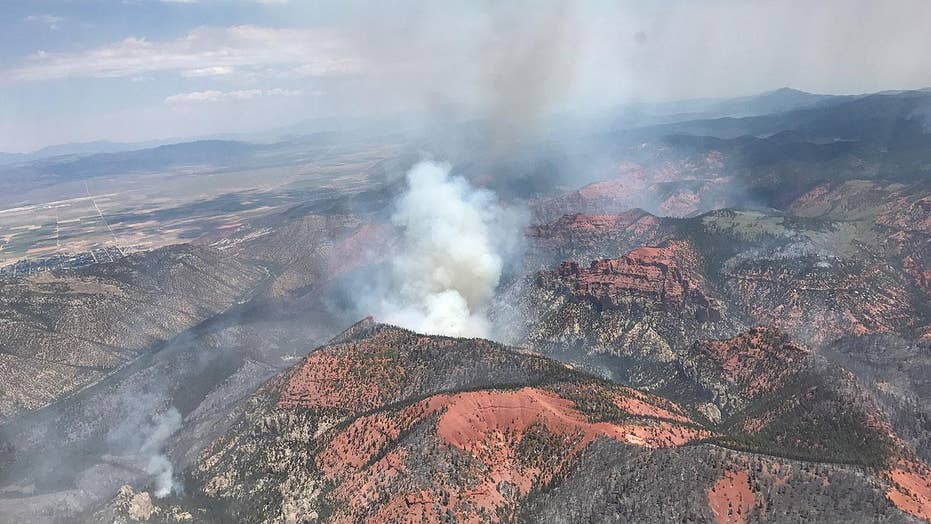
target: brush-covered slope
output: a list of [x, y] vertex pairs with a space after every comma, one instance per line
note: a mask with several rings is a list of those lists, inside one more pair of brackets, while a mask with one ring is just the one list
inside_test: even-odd
[[266, 272], [261, 266], [224, 255], [213, 249], [183, 244], [129, 256], [112, 263], [97, 264], [78, 269], [43, 273], [33, 277], [1, 282], [0, 290], [0, 420], [24, 410], [36, 409], [96, 381], [156, 345], [237, 303], [265, 278]]
[[657, 245], [673, 236], [676, 231], [677, 220], [658, 217], [639, 209], [633, 209], [619, 214], [579, 214], [565, 215], [551, 222], [531, 226], [527, 233], [530, 253], [531, 265], [551, 266], [564, 261], [574, 261], [585, 264], [594, 259], [614, 258], [644, 245]]
[[[923, 212], [927, 195], [922, 186], [894, 187], [849, 183], [806, 198], [803, 210], [820, 216], [795, 216], [776, 211], [719, 210], [689, 219], [661, 218], [636, 210], [614, 215], [571, 215], [529, 228], [529, 252], [525, 275], [512, 279], [493, 311], [509, 343], [528, 344], [549, 350], [581, 348], [588, 353], [625, 353], [633, 336], [652, 343], [657, 353], [695, 340], [732, 334], [746, 326], [760, 324], [777, 326], [807, 344], [822, 347], [846, 336], [893, 334], [907, 338], [930, 337], [926, 261], [930, 238]], [[872, 212], [847, 217], [842, 206], [829, 203], [856, 197], [864, 187], [870, 187]], [[817, 198], [826, 201], [815, 207]], [[853, 192], [845, 197], [835, 194]]]
[[[186, 494], [155, 501], [127, 488], [99, 516], [125, 518], [144, 509], [149, 519], [171, 521], [181, 514], [205, 521], [317, 522], [606, 521], [611, 519], [739, 522], [841, 517], [904, 523], [930, 503], [923, 496], [923, 464], [884, 440], [882, 431], [867, 425], [862, 432], [865, 446], [882, 449], [875, 464], [853, 460], [781, 458], [767, 454], [765, 446], [776, 442], [766, 433], [750, 447], [686, 405], [595, 378], [548, 359], [521, 353], [488, 341], [423, 335], [365, 320], [264, 385], [240, 407], [231, 429], [207, 448], [199, 462], [185, 473]], [[744, 360], [733, 353], [757, 351], [751, 341], [728, 341], [709, 361], [721, 380], [733, 382], [735, 390], [759, 392], [771, 385], [754, 383], [751, 371], [726, 362]], [[787, 375], [793, 373], [796, 350], [788, 351]]]
[[585, 377], [552, 360], [521, 354], [484, 340], [423, 336], [405, 330], [366, 322], [311, 354], [301, 363], [263, 387], [249, 403], [232, 434], [214, 443], [193, 475], [203, 498], [236, 518], [265, 517], [300, 520], [326, 516], [339, 520], [369, 519], [394, 522], [416, 514], [435, 522], [450, 516], [496, 520], [513, 513], [522, 499], [563, 473], [587, 445], [599, 438], [615, 439], [635, 445], [658, 447], [675, 446], [710, 436], [710, 432], [691, 421], [681, 408], [667, 401]]
[[674, 377], [665, 364], [676, 360], [679, 353], [697, 339], [718, 338], [735, 334], [745, 327], [739, 316], [730, 312], [723, 296], [711, 280], [704, 275], [705, 261], [691, 241], [670, 240], [656, 247], [641, 247], [617, 258], [595, 260], [585, 266], [576, 262], [565, 262], [553, 269], [538, 271], [515, 282], [495, 306], [493, 314], [507, 340], [529, 346], [542, 353], [580, 364], [597, 367], [613, 379], [643, 387], [658, 387]]

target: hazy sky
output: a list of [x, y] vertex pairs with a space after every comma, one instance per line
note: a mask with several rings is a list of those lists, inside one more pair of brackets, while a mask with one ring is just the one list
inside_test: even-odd
[[517, 2], [226, 0], [0, 0], [0, 151], [19, 152], [57, 143], [103, 139], [129, 141], [268, 129], [315, 117], [443, 112], [458, 116], [490, 115], [522, 122], [551, 111], [596, 110], [628, 102], [751, 94], [784, 86], [825, 93], [852, 93], [931, 86], [931, 0], [820, 0], [816, 1], [682, 0], [623, 2], [562, 2], [541, 0]]

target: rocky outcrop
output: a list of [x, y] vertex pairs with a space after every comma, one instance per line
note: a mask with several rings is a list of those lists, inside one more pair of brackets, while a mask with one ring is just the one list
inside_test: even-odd
[[574, 262], [564, 262], [557, 271], [558, 278], [570, 288], [574, 294], [586, 297], [605, 308], [629, 307], [631, 301], [646, 299], [655, 303], [658, 307], [671, 311], [692, 311], [697, 321], [721, 321], [720, 306], [706, 294], [707, 284], [697, 271], [698, 262], [697, 255], [686, 242], [672, 241], [659, 248], [647, 247], [636, 249], [618, 259], [598, 260], [592, 262], [587, 269]]
[[615, 258], [644, 245], [658, 245], [672, 236], [676, 226], [676, 220], [659, 218], [639, 209], [633, 209], [622, 213], [611, 215], [586, 215], [580, 214], [566, 215], [550, 223], [533, 226], [528, 229], [528, 246], [533, 265], [549, 266], [557, 264], [562, 261], [574, 261], [584, 264], [596, 259]]
[[551, 270], [539, 271], [512, 285], [496, 305], [493, 314], [508, 340], [581, 365], [595, 366], [607, 375], [643, 387], [658, 387], [673, 376], [656, 366], [675, 360], [675, 355], [697, 339], [716, 338], [736, 334], [743, 326], [727, 309], [716, 289], [703, 274], [701, 257], [689, 242], [671, 241], [658, 246], [638, 248], [619, 258], [594, 261], [586, 267], [576, 262], [565, 262]]
[[745, 408], [754, 400], [771, 395], [784, 386], [811, 365], [809, 350], [792, 342], [786, 334], [774, 328], [756, 327], [729, 339], [702, 341], [695, 342], [679, 363], [688, 378], [712, 394], [713, 402], [726, 417]]
[[116, 497], [108, 506], [97, 511], [87, 520], [97, 522], [109, 522], [113, 524], [125, 524], [145, 522], [156, 523], [173, 523], [196, 522], [195, 517], [190, 513], [177, 506], [168, 506], [159, 504], [148, 491], [137, 491], [128, 485], [123, 485], [119, 490]]

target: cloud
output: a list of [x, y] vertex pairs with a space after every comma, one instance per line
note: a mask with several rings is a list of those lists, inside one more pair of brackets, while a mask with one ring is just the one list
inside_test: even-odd
[[218, 76], [232, 74], [236, 70], [228, 66], [215, 66], [211, 67], [201, 68], [183, 71], [181, 72], [181, 76], [190, 77]]
[[146, 73], [173, 71], [190, 74], [194, 72], [220, 72], [237, 68], [269, 68], [291, 71], [297, 68], [316, 76], [339, 75], [358, 70], [362, 66], [337, 32], [324, 29], [284, 29], [244, 25], [222, 28], [200, 27], [175, 40], [154, 41], [144, 38], [132, 37], [104, 46], [76, 53], [56, 53], [40, 51], [28, 57], [19, 66], [0, 72], [0, 79], [16, 81], [31, 81], [78, 77], [93, 77], [104, 78], [131, 77]]
[[273, 89], [257, 89], [226, 91], [211, 90], [176, 94], [165, 98], [164, 103], [169, 104], [200, 103], [210, 103], [248, 100], [263, 97], [294, 97], [304, 95], [304, 90], [294, 90], [275, 88]]
[[52, 15], [45, 14], [43, 15], [30, 15], [24, 18], [25, 22], [37, 23], [41, 23], [47, 26], [51, 30], [58, 30], [61, 24], [65, 19], [61, 17]]
[[[287, 4], [289, 0], [251, 0], [258, 4], [264, 4], [268, 5], [273, 4]], [[199, 3], [199, 0], [158, 0], [164, 3], [171, 3], [190, 4]]]

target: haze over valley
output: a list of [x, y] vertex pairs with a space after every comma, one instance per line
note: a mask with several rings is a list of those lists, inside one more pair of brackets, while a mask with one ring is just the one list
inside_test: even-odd
[[0, 190], [0, 522], [931, 522], [931, 70], [925, 62], [931, 11], [924, 2], [897, 0], [880, 9], [869, 2], [670, 2], [660, 6], [601, 2], [420, 3], [212, 1], [58, 2], [11, 2], [0, 21]]

